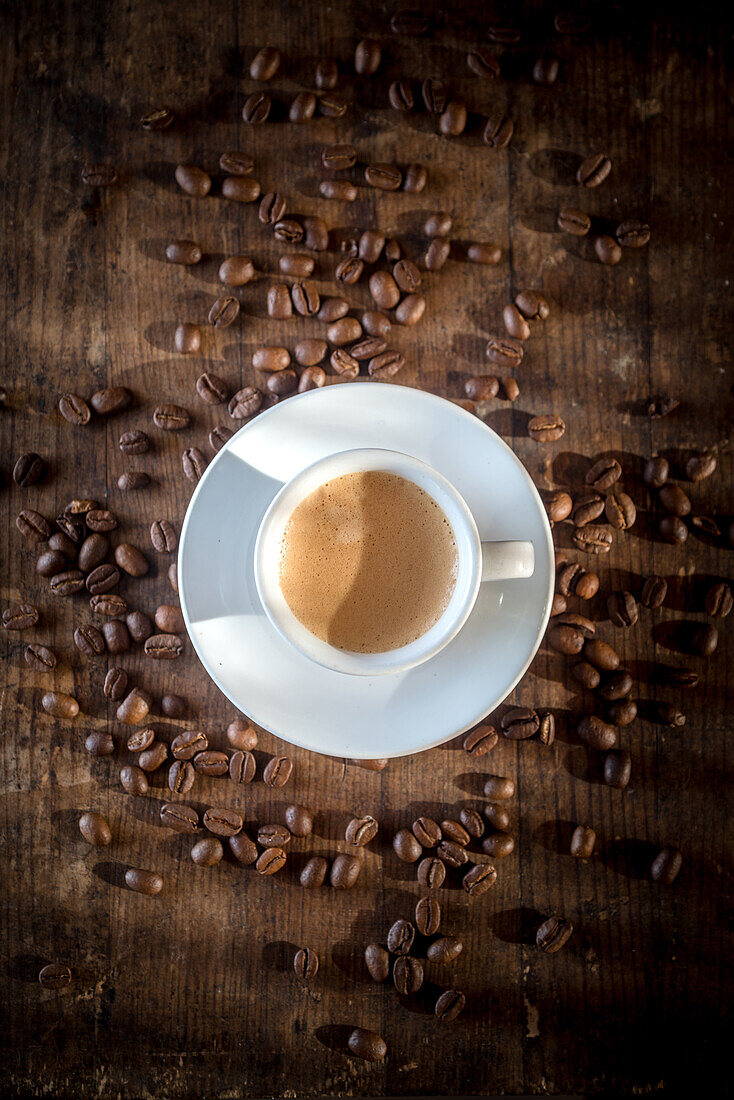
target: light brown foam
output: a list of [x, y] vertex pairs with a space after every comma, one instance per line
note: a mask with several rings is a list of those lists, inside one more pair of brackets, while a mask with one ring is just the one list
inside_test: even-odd
[[278, 583], [294, 615], [315, 635], [339, 649], [373, 654], [395, 649], [415, 641], [437, 622], [447, 607], [455, 586], [458, 560], [454, 531], [440, 506], [416, 484], [396, 475], [377, 470], [344, 475], [327, 482], [301, 501], [288, 520], [282, 540]]

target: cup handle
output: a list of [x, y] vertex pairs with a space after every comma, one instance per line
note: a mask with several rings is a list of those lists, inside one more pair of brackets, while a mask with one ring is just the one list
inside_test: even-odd
[[481, 582], [527, 578], [533, 576], [535, 565], [535, 556], [533, 543], [528, 541], [500, 541], [496, 542], [481, 542], [482, 568]]

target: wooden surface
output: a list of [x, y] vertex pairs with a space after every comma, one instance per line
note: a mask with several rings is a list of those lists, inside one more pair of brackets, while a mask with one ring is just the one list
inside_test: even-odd
[[[726, 741], [731, 729], [731, 626], [722, 620], [719, 650], [709, 663], [670, 651], [665, 623], [699, 620], [706, 580], [731, 574], [733, 553], [693, 534], [680, 550], [655, 540], [655, 510], [639, 476], [648, 455], [717, 448], [718, 475], [690, 489], [697, 515], [731, 512], [731, 187], [730, 30], [717, 13], [644, 21], [638, 6], [617, 7], [582, 39], [560, 39], [552, 30], [552, 8], [528, 8], [523, 46], [503, 56], [504, 79], [486, 84], [467, 74], [465, 50], [485, 40], [489, 15], [481, 4], [456, 4], [431, 39], [395, 38], [378, 3], [131, 2], [127, 4], [30, 3], [6, 7], [2, 22], [3, 382], [0, 570], [4, 606], [21, 596], [42, 606], [40, 627], [21, 636], [4, 632], [1, 709], [2, 843], [2, 1092], [9, 1095], [201, 1097], [648, 1091], [707, 1080], [726, 1056], [732, 897]], [[511, 297], [525, 286], [541, 287], [552, 302], [551, 319], [528, 341], [516, 405], [491, 401], [484, 419], [513, 445], [540, 487], [579, 487], [590, 458], [609, 451], [620, 458], [640, 519], [599, 564], [603, 584], [590, 612], [636, 678], [639, 701], [665, 697], [684, 706], [687, 726], [673, 732], [641, 719], [620, 734], [633, 759], [633, 781], [624, 793], [600, 784], [599, 759], [576, 740], [575, 718], [593, 705], [567, 680], [565, 660], [543, 648], [512, 699], [556, 712], [559, 730], [555, 746], [501, 741], [489, 758], [470, 760], [456, 743], [373, 773], [294, 749], [295, 777], [282, 791], [199, 779], [190, 801], [240, 806], [250, 825], [279, 819], [291, 798], [319, 811], [313, 843], [298, 841], [286, 871], [267, 881], [229, 861], [208, 871], [190, 863], [188, 841], [159, 827], [164, 772], [144, 799], [130, 798], [118, 784], [124, 734], [100, 692], [108, 660], [83, 661], [70, 642], [74, 625], [88, 613], [85, 599], [55, 600], [34, 571], [35, 551], [17, 535], [13, 519], [23, 505], [53, 517], [77, 494], [105, 499], [123, 518], [115, 537], [143, 545], [153, 564], [150, 575], [119, 590], [147, 612], [171, 598], [164, 558], [150, 550], [146, 527], [160, 515], [180, 525], [192, 487], [183, 477], [179, 453], [228, 417], [197, 400], [193, 380], [208, 365], [234, 388], [252, 382], [251, 352], [261, 342], [293, 344], [323, 327], [317, 321], [270, 322], [264, 300], [281, 248], [257, 221], [256, 206], [187, 198], [172, 180], [179, 160], [214, 169], [227, 148], [251, 150], [263, 190], [280, 189], [294, 212], [322, 214], [332, 228], [381, 226], [420, 258], [424, 215], [439, 208], [453, 213], [455, 240], [492, 240], [503, 248], [500, 266], [482, 269], [454, 259], [427, 281], [427, 317], [393, 339], [409, 360], [397, 382], [460, 398], [465, 376], [485, 370], [484, 345]], [[390, 848], [393, 832], [424, 811], [441, 818], [482, 803], [483, 776], [490, 771], [514, 777], [518, 793], [510, 808], [516, 847], [488, 895], [472, 900], [454, 886], [441, 891], [445, 930], [466, 944], [449, 977], [431, 970], [431, 981], [464, 989], [468, 1008], [453, 1025], [437, 1024], [428, 993], [405, 1001], [366, 978], [361, 952], [399, 916], [410, 918], [421, 890]], [[286, 62], [272, 89], [284, 102], [310, 82], [315, 56], [336, 55], [350, 109], [345, 120], [248, 128], [240, 121], [252, 55], [266, 42], [282, 47]], [[442, 75], [475, 111], [508, 110], [517, 125], [509, 151], [483, 147], [477, 126], [451, 142], [438, 136], [425, 112], [401, 117], [387, 107], [387, 84], [398, 76]], [[361, 191], [352, 207], [318, 199], [319, 147], [334, 140], [354, 141], [363, 159], [425, 162], [430, 184], [420, 196]], [[138, 650], [121, 659], [134, 681], [154, 692], [179, 691], [190, 701], [193, 721], [220, 747], [233, 713], [199, 666], [190, 648], [180, 662], [154, 665]], [[306, 851], [344, 851], [343, 828], [353, 813], [373, 812], [382, 826], [353, 893], [303, 892], [296, 877]], [[184, 359], [172, 350], [175, 323], [206, 318], [222, 255], [251, 254], [263, 276], [241, 291], [241, 320], [225, 332], [205, 331], [202, 355]], [[612, 269], [599, 265], [590, 246], [554, 231], [555, 209], [565, 201], [604, 217], [649, 219], [653, 242]], [[129, 384], [135, 406], [119, 417], [74, 430], [57, 413], [58, 393]], [[667, 605], [626, 632], [607, 621], [604, 597], [616, 587], [638, 588], [651, 571], [671, 581]], [[116, 447], [122, 429], [150, 430], [155, 450], [143, 458], [155, 484], [124, 496], [115, 481], [131, 464]], [[700, 687], [684, 696], [646, 683], [652, 663], [686, 661], [701, 673]], [[357, 1024], [381, 1031], [389, 1046], [385, 1064], [371, 1066], [345, 1054], [345, 1035]], [[537, 922], [556, 912], [573, 921], [576, 931], [564, 952], [546, 957], [532, 943]], [[350, 77], [354, 42], [372, 31], [386, 44], [385, 61], [371, 81]], [[180, 401], [192, 411], [193, 426], [179, 439], [153, 429], [151, 411], [163, 399]], [[573, 175], [581, 157], [601, 149], [613, 158], [612, 176], [596, 191], [580, 192]], [[40, 695], [49, 684], [78, 694], [83, 712], [73, 724], [52, 720], [40, 710]], [[671, 889], [649, 882], [649, 861], [662, 843], [682, 848], [684, 868]], [[42, 485], [21, 491], [9, 478], [14, 458], [31, 448], [43, 454], [50, 471]], [[90, 807], [107, 814], [115, 837], [109, 850], [92, 849], [79, 836], [77, 816]], [[540, 446], [525, 435], [530, 414], [562, 413], [569, 429], [559, 443]], [[51, 643], [63, 657], [52, 677], [28, 673], [21, 652], [29, 639]], [[166, 887], [152, 900], [125, 890], [121, 873], [131, 864], [159, 870]], [[206, 261], [189, 271], [165, 263], [164, 244], [183, 235], [201, 242]], [[82, 186], [79, 171], [89, 160], [118, 164], [121, 182], [104, 193]], [[599, 837], [594, 859], [582, 864], [566, 854], [570, 827], [591, 823]], [[37, 985], [37, 969], [50, 959], [69, 962], [74, 984], [57, 994]], [[322, 969], [308, 988], [297, 982], [290, 960], [301, 943], [318, 951]], [[534, 59], [548, 49], [561, 59], [556, 87], [539, 89], [528, 78]], [[139, 116], [162, 101], [174, 106], [178, 121], [163, 135], [142, 132]], [[113, 758], [94, 760], [83, 750], [86, 733], [108, 726], [119, 745]], [[680, 411], [652, 422], [641, 411], [649, 396], [668, 391], [681, 398]], [[317, 257], [318, 286], [330, 287], [333, 255]], [[259, 762], [284, 745], [262, 732]], [[154, 722], [166, 738], [184, 724], [159, 719]], [[364, 282], [347, 295], [358, 306], [368, 301]]]

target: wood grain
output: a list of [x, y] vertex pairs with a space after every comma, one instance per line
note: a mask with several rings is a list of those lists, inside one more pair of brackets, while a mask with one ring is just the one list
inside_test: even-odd
[[[647, 456], [666, 453], [676, 469], [692, 450], [715, 448], [720, 462], [716, 477], [690, 488], [695, 514], [727, 516], [731, 511], [732, 350], [726, 313], [732, 275], [730, 62], [727, 26], [716, 14], [644, 16], [642, 6], [618, 5], [578, 40], [553, 33], [551, 8], [526, 5], [522, 44], [502, 54], [503, 79], [483, 83], [465, 68], [466, 50], [486, 41], [489, 13], [474, 1], [436, 12], [436, 30], [426, 39], [393, 36], [384, 5], [132, 1], [126, 4], [29, 3], [6, 7], [2, 17], [3, 330], [0, 549], [3, 606], [21, 597], [39, 603], [43, 620], [31, 634], [4, 633], [2, 683], [2, 1088], [10, 1096], [274, 1096], [644, 1092], [706, 1081], [726, 1055], [724, 1021], [731, 982], [731, 814], [727, 746], [732, 707], [729, 620], [712, 661], [690, 658], [702, 678], [698, 689], [684, 695], [649, 682], [652, 663], [679, 664], [667, 623], [704, 619], [701, 596], [709, 579], [731, 575], [731, 551], [693, 532], [681, 549], [656, 540], [657, 507], [640, 480]], [[307, 319], [271, 322], [264, 305], [282, 248], [258, 222], [256, 206], [187, 198], [172, 179], [177, 162], [197, 163], [215, 172], [221, 150], [251, 151], [263, 191], [281, 189], [294, 213], [323, 215], [336, 237], [377, 225], [421, 259], [425, 214], [441, 209], [453, 215], [453, 254], [442, 272], [426, 276], [427, 316], [390, 339], [408, 361], [395, 382], [461, 398], [464, 378], [487, 369], [483, 345], [501, 326], [501, 309], [524, 286], [539, 286], [551, 300], [551, 317], [528, 342], [515, 405], [496, 400], [479, 412], [516, 450], [540, 488], [578, 488], [593, 456], [616, 454], [640, 517], [599, 565], [601, 592], [587, 609], [637, 680], [640, 704], [663, 697], [682, 704], [688, 723], [674, 732], [640, 718], [619, 738], [633, 756], [633, 781], [624, 793], [601, 785], [598, 757], [576, 740], [575, 719], [592, 705], [568, 679], [566, 662], [544, 645], [512, 700], [554, 711], [559, 731], [553, 747], [501, 740], [489, 758], [469, 759], [456, 742], [375, 773], [293, 749], [295, 779], [278, 792], [258, 781], [240, 794], [227, 780], [198, 780], [192, 803], [238, 805], [250, 825], [280, 820], [290, 799], [318, 810], [313, 840], [295, 842], [285, 872], [267, 881], [228, 860], [211, 870], [193, 866], [187, 841], [160, 828], [163, 775], [146, 798], [132, 799], [118, 784], [125, 735], [100, 690], [110, 659], [83, 662], [70, 638], [89, 611], [85, 599], [55, 600], [33, 570], [36, 554], [16, 533], [14, 517], [26, 505], [54, 518], [75, 495], [98, 497], [122, 516], [115, 537], [144, 547], [153, 567], [145, 580], [122, 582], [120, 592], [148, 613], [173, 598], [165, 575], [170, 560], [149, 546], [148, 524], [165, 516], [179, 529], [192, 488], [181, 472], [181, 451], [230, 418], [198, 400], [193, 383], [204, 368], [223, 376], [232, 390], [252, 382], [251, 352], [260, 342], [294, 344], [324, 327]], [[513, 777], [518, 791], [511, 808], [515, 853], [500, 864], [497, 886], [477, 900], [451, 885], [440, 892], [444, 932], [462, 937], [465, 950], [446, 976], [434, 967], [424, 992], [403, 1000], [368, 980], [361, 953], [400, 916], [410, 918], [421, 890], [391, 850], [392, 834], [422, 812], [441, 819], [482, 803], [483, 780], [489, 771]], [[246, 127], [241, 118], [253, 53], [277, 43], [285, 61], [271, 88], [280, 105], [310, 84], [317, 56], [336, 56], [350, 109], [345, 119]], [[517, 127], [510, 148], [496, 153], [482, 144], [476, 114], [465, 136], [446, 141], [423, 111], [400, 116], [386, 105], [390, 80], [442, 76], [475, 113], [508, 112]], [[349, 206], [318, 198], [322, 144], [352, 140], [363, 160], [425, 163], [430, 183], [420, 196], [361, 190]], [[217, 748], [233, 715], [188, 648], [182, 661], [150, 666], [138, 648], [119, 662], [155, 696], [180, 691]], [[344, 828], [351, 815], [370, 812], [382, 824], [353, 893], [301, 890], [297, 875], [309, 852], [345, 852]], [[591, 242], [562, 236], [554, 227], [558, 204], [579, 204], [600, 219], [642, 218], [652, 224], [652, 242], [611, 269], [596, 261]], [[240, 321], [222, 333], [205, 329], [201, 355], [177, 356], [172, 337], [178, 321], [205, 322], [224, 255], [250, 254], [261, 275], [241, 291]], [[75, 430], [56, 411], [59, 393], [128, 384], [135, 404], [122, 415]], [[604, 602], [614, 588], [638, 589], [652, 571], [669, 579], [668, 603], [627, 632], [611, 627]], [[546, 957], [533, 945], [536, 926], [554, 912], [574, 921], [575, 934], [564, 952]], [[374, 1067], [348, 1056], [345, 1039], [356, 1024], [384, 1034], [389, 1057]], [[684, 869], [671, 889], [650, 884], [649, 861], [663, 843], [683, 849]], [[73, 724], [52, 720], [39, 709], [40, 694], [50, 685], [77, 694], [83, 712]], [[383, 65], [371, 80], [352, 75], [353, 45], [368, 32], [385, 44]], [[107, 815], [115, 837], [111, 849], [89, 849], [77, 830], [78, 815], [89, 808]], [[10, 479], [14, 459], [29, 448], [41, 452], [50, 470], [40, 485], [21, 491]], [[573, 177], [582, 156], [607, 150], [613, 173], [598, 190], [581, 192]], [[454, 1024], [439, 1026], [431, 1013], [438, 983], [464, 989], [468, 1007]], [[153, 428], [152, 409], [166, 399], [190, 408], [193, 426], [179, 437]], [[562, 413], [568, 428], [561, 442], [541, 446], [527, 437], [527, 419], [539, 412]], [[185, 270], [164, 262], [165, 243], [180, 236], [198, 240], [207, 255], [201, 265]], [[123, 888], [127, 866], [151, 867], [166, 878], [162, 895], [148, 899]], [[31, 639], [53, 646], [62, 658], [51, 677], [28, 672], [22, 646]], [[588, 864], [566, 854], [570, 831], [577, 822], [592, 824], [600, 839]], [[117, 164], [121, 181], [103, 192], [82, 186], [81, 167], [99, 161]], [[52, 959], [72, 966], [74, 984], [57, 994], [37, 985], [38, 969]], [[134, 426], [151, 433], [153, 452], [131, 461], [118, 451], [119, 434]], [[497, 242], [503, 251], [498, 267], [477, 268], [461, 258], [471, 240]], [[301, 944], [318, 951], [322, 967], [311, 985], [298, 984], [291, 959]], [[142, 131], [139, 116], [165, 101], [177, 111], [175, 126], [161, 135]], [[539, 88], [529, 79], [533, 61], [547, 51], [561, 59], [557, 86]], [[87, 732], [107, 727], [119, 746], [113, 758], [94, 760], [83, 751]], [[664, 391], [681, 397], [681, 409], [663, 421], [647, 420], [645, 401]], [[123, 495], [116, 478], [131, 467], [150, 471], [152, 487]], [[335, 254], [317, 256], [316, 285], [331, 292]], [[262, 732], [258, 767], [283, 744]], [[154, 723], [166, 740], [187, 723], [159, 719]], [[369, 301], [364, 280], [346, 295], [359, 308]]]

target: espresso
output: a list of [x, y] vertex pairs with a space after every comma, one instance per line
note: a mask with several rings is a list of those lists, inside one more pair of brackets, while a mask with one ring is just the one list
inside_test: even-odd
[[415, 641], [435, 624], [448, 606], [456, 581], [458, 558], [454, 530], [439, 505], [416, 484], [399, 476], [378, 470], [346, 474], [325, 483], [299, 503], [288, 520], [282, 539], [279, 572], [280, 587], [293, 613], [310, 632], [338, 649], [370, 654], [393, 650]]

